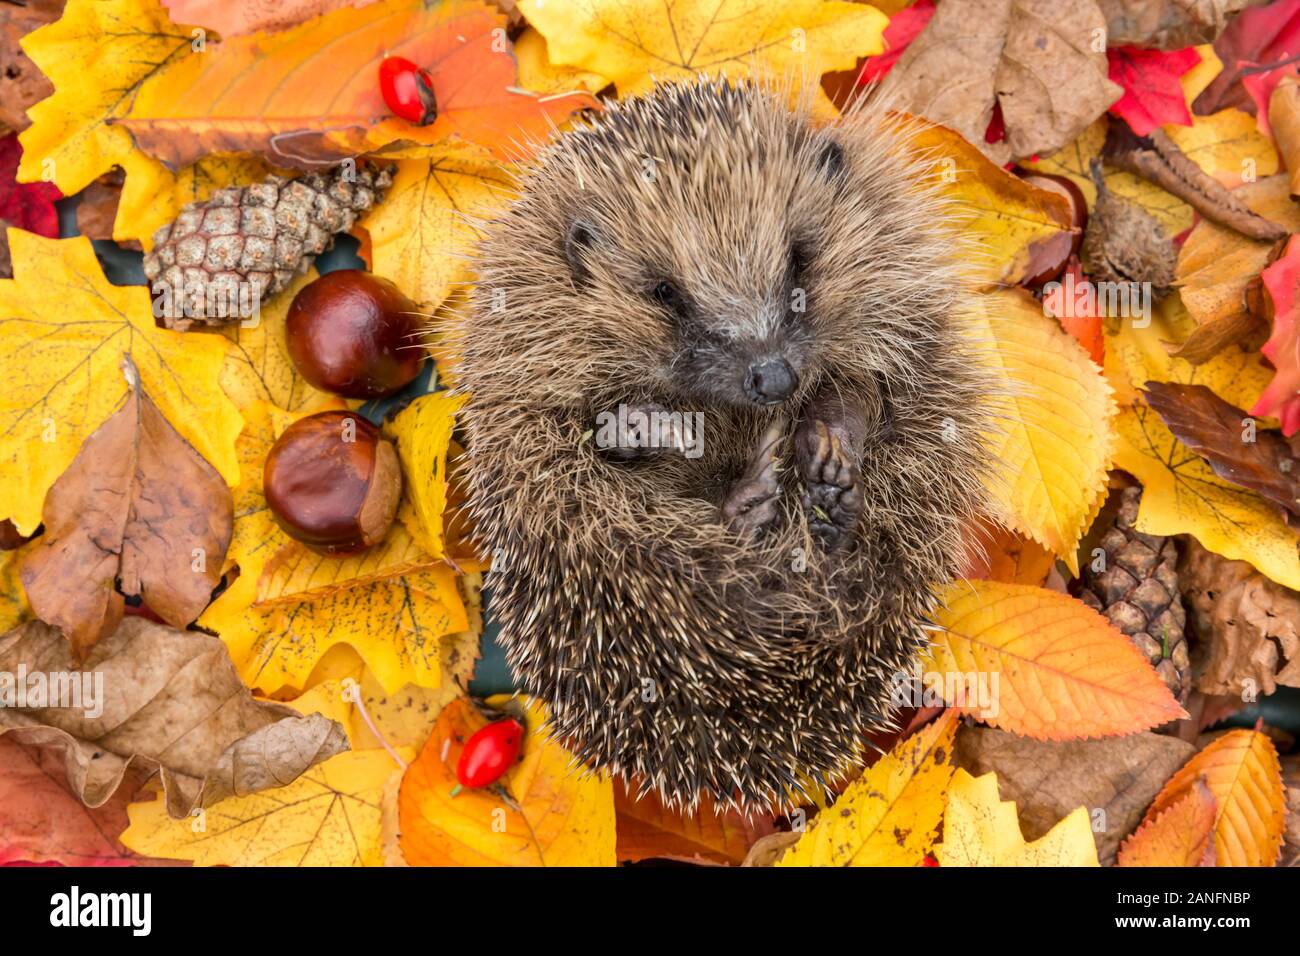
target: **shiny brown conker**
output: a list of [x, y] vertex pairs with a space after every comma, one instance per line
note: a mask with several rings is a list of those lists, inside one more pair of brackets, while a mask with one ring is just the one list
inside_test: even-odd
[[286, 320], [286, 343], [290, 358], [298, 372], [315, 387], [350, 398], [371, 399], [389, 395], [401, 389], [419, 374], [427, 353], [420, 338], [419, 308], [390, 281], [359, 270], [339, 270], [322, 275], [302, 288], [291, 301]]
[[265, 463], [263, 479], [266, 502], [281, 528], [290, 536], [318, 552], [334, 555], [353, 553], [371, 547], [384, 537], [396, 514], [401, 491], [400, 464], [394, 447], [372, 423], [351, 410], [331, 410], [308, 416], [290, 425], [272, 446]]

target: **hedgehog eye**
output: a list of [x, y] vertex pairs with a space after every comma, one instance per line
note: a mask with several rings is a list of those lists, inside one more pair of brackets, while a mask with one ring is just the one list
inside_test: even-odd
[[789, 277], [792, 282], [797, 282], [805, 273], [811, 261], [812, 251], [808, 242], [801, 240], [794, 240], [791, 244], [788, 263]]
[[838, 142], [831, 141], [822, 146], [816, 161], [816, 167], [827, 181], [835, 181], [842, 176], [845, 165], [845, 160], [843, 148]]
[[662, 278], [652, 287], [650, 295], [660, 306], [679, 317], [684, 316], [686, 311], [684, 298], [676, 286], [668, 280]]

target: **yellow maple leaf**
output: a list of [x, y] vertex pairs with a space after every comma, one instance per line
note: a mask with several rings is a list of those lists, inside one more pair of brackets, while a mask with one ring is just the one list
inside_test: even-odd
[[1098, 867], [1099, 863], [1087, 810], [1080, 805], [1037, 840], [1027, 844], [1021, 832], [1015, 802], [1000, 800], [996, 773], [991, 772], [976, 778], [960, 767], [951, 779], [944, 819], [944, 840], [934, 849], [941, 867], [1011, 866], [1036, 867]]
[[528, 27], [515, 41], [515, 54], [518, 62], [519, 82], [521, 87], [538, 93], [553, 94], [579, 90], [595, 93], [605, 87], [609, 82], [606, 78], [591, 72], [555, 64], [551, 61], [545, 38], [532, 27]]
[[290, 304], [299, 291], [319, 276], [313, 268], [306, 274], [298, 277], [285, 289], [260, 307], [258, 314], [249, 320], [229, 324], [221, 329], [221, 334], [230, 341], [229, 354], [221, 374], [221, 385], [242, 411], [259, 399], [290, 412], [312, 411], [338, 404], [335, 396], [317, 389], [300, 375], [290, 359], [285, 342], [285, 323]]
[[[520, 761], [502, 778], [510, 803], [493, 790], [464, 788], [452, 796], [457, 781], [454, 769], [465, 740], [487, 721], [466, 698], [460, 698], [447, 705], [418, 759], [406, 771], [399, 794], [400, 848], [411, 866], [473, 865], [546, 866], [614, 866], [616, 861], [614, 796], [610, 777], [572, 766], [573, 757], [543, 731], [544, 711], [536, 702], [525, 701], [527, 730]], [[502, 704], [506, 698], [493, 698], [488, 704]]]
[[465, 144], [440, 148], [431, 158], [398, 160], [398, 172], [384, 202], [374, 207], [360, 223], [371, 234], [373, 271], [395, 282], [409, 296], [430, 311], [442, 303], [456, 283], [463, 282], [469, 275], [470, 252], [479, 235], [473, 219], [486, 217], [505, 204], [512, 194], [511, 179], [503, 167], [482, 149]]
[[1274, 866], [1281, 851], [1285, 818], [1285, 789], [1276, 748], [1266, 735], [1255, 730], [1237, 729], [1222, 734], [1197, 753], [1166, 783], [1147, 811], [1144, 826], [1174, 806], [1203, 779], [1213, 797], [1217, 809], [1214, 828], [1215, 860], [1217, 866]]
[[1113, 441], [1113, 422], [1116, 411], [1111, 390], [1079, 343], [1043, 313], [1042, 307], [1024, 290], [998, 290], [975, 297], [972, 308], [979, 340], [993, 342], [988, 358], [998, 414], [998, 433], [990, 437], [993, 459], [1000, 464], [991, 491], [1015, 527], [1050, 549], [1077, 573], [1076, 545], [1103, 489]]
[[119, 407], [128, 389], [120, 368], [124, 354], [130, 353], [140, 373], [144, 387], [171, 424], [232, 486], [240, 479], [234, 444], [243, 423], [236, 408], [217, 384], [226, 344], [214, 337], [188, 335], [156, 328], [149, 295], [143, 287], [113, 287], [103, 275], [88, 239], [51, 240], [12, 228], [8, 234], [15, 280], [0, 280], [0, 365], [10, 372], [0, 399], [0, 436], [4, 438], [0, 462], [0, 517], [9, 517], [21, 533], [30, 534], [40, 522], [46, 491], [73, 460], [84, 439]]
[[428, 554], [440, 558], [444, 553], [443, 517], [447, 504], [447, 457], [456, 413], [467, 399], [464, 395], [454, 396], [445, 391], [425, 395], [416, 399], [383, 427], [385, 433], [394, 440], [402, 463], [405, 493], [412, 503], [412, 509], [402, 516], [416, 540]]
[[923, 673], [943, 675], [943, 684], [935, 683], [947, 703], [996, 727], [1040, 739], [1068, 739], [1134, 733], [1186, 715], [1145, 658], [1106, 618], [1073, 597], [1043, 588], [990, 581], [969, 581], [952, 584], [941, 596], [943, 605], [934, 618], [941, 628], [921, 665]]
[[780, 859], [777, 866], [918, 866], [932, 847], [944, 806], [944, 797], [953, 769], [951, 761], [957, 713], [949, 708], [931, 724], [899, 743], [848, 787], [829, 808], [820, 812], [798, 842]]
[[1106, 354], [1109, 380], [1122, 383], [1129, 393], [1130, 407], [1125, 408], [1118, 419], [1115, 464], [1137, 478], [1145, 488], [1136, 524], [1138, 531], [1161, 535], [1192, 533], [1205, 548], [1229, 558], [1246, 561], [1271, 579], [1290, 588], [1300, 588], [1300, 561], [1295, 534], [1276, 507], [1256, 494], [1218, 476], [1204, 459], [1178, 442], [1159, 416], [1142, 401], [1137, 389], [1148, 381], [1205, 384], [1223, 399], [1239, 407], [1249, 407], [1266, 384], [1270, 374], [1252, 354], [1230, 345], [1199, 366], [1171, 355], [1166, 343], [1180, 344], [1196, 323], [1174, 299], [1164, 302], [1148, 327], [1138, 329], [1129, 320], [1108, 331]]
[[564, 3], [549, 3], [544, 0], [521, 0], [519, 7], [530, 24], [545, 38], [552, 63], [597, 73], [613, 82], [622, 98], [649, 91], [656, 81], [682, 80], [703, 73], [736, 77], [763, 72], [812, 87], [824, 116], [835, 111], [818, 85], [822, 73], [853, 68], [859, 57], [881, 53], [888, 18], [871, 6], [834, 0], [789, 0], [779, 4], [758, 0], [707, 0], [670, 4], [657, 0], [570, 0]]
[[[288, 786], [223, 800], [192, 818], [175, 820], [168, 817], [163, 799], [128, 805], [129, 826], [121, 837], [123, 844], [143, 855], [191, 861], [200, 866], [383, 866], [381, 804], [384, 787], [401, 769], [383, 749], [342, 753], [309, 770]], [[398, 753], [405, 759], [413, 758], [415, 752], [407, 748]]]
[[27, 110], [33, 125], [20, 135], [24, 154], [18, 174], [20, 181], [52, 180], [65, 195], [74, 195], [117, 164], [126, 174], [114, 228], [115, 240], [139, 239], [148, 246], [153, 233], [190, 201], [207, 198], [214, 190], [235, 182], [257, 182], [268, 170], [258, 159], [217, 155], [173, 172], [136, 149], [129, 133], [111, 122], [125, 114], [142, 83], [167, 65], [193, 55], [198, 33], [172, 22], [157, 0], [69, 0], [60, 19], [22, 38], [23, 51], [55, 85], [55, 93]]

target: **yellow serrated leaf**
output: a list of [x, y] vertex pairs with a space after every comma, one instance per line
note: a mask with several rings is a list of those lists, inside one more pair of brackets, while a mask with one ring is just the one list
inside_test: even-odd
[[[169, 819], [162, 799], [128, 806], [130, 824], [121, 837], [123, 844], [143, 855], [192, 861], [199, 866], [383, 866], [381, 839], [381, 797], [385, 784], [402, 771], [385, 750], [342, 753], [309, 770], [290, 785], [250, 795], [229, 798], [203, 810], [201, 818]], [[414, 757], [414, 751], [406, 748], [398, 752], [406, 761]]]
[[830, 808], [820, 812], [798, 842], [783, 856], [776, 866], [918, 866], [932, 847], [944, 806], [944, 797], [953, 769], [950, 761], [957, 722], [955, 711], [946, 710], [930, 725], [896, 745], [844, 791]]
[[360, 223], [371, 234], [373, 271], [397, 284], [402, 291], [430, 312], [441, 304], [457, 283], [467, 280], [472, 247], [480, 235], [472, 220], [489, 217], [513, 196], [511, 176], [485, 150], [462, 144], [442, 147], [430, 158], [397, 160], [398, 171], [384, 201], [373, 208]]
[[944, 841], [934, 849], [941, 867], [1009, 866], [1044, 867], [1099, 867], [1088, 811], [1079, 806], [1038, 840], [1026, 844], [1020, 829], [1015, 802], [1000, 800], [996, 774], [991, 772], [976, 778], [960, 767], [952, 777], [944, 819]]
[[853, 68], [859, 57], [881, 53], [887, 18], [871, 6], [834, 0], [791, 0], [778, 4], [757, 0], [715, 0], [709, 3], [666, 4], [658, 0], [570, 0], [564, 3], [522, 0], [518, 6], [528, 21], [546, 40], [552, 63], [591, 71], [615, 83], [622, 98], [649, 91], [656, 81], [680, 80], [704, 73], [738, 77], [761, 71], [813, 87], [820, 111], [831, 116], [835, 109], [817, 85], [822, 73]]
[[998, 394], [998, 434], [990, 437], [993, 459], [1001, 464], [991, 491], [1016, 528], [1047, 547], [1077, 572], [1076, 546], [1105, 482], [1113, 439], [1113, 422], [1116, 410], [1110, 389], [1080, 344], [1046, 316], [1032, 297], [1022, 290], [997, 290], [976, 297], [972, 317], [978, 324], [978, 339], [994, 343], [990, 356], [992, 387]]
[[0, 281], [0, 365], [10, 372], [0, 399], [0, 433], [4, 438], [4, 451], [0, 458], [0, 517], [10, 517], [20, 533], [30, 534], [40, 522], [45, 493], [73, 459], [85, 438], [119, 407], [128, 389], [121, 370], [122, 357], [129, 352], [140, 372], [144, 387], [171, 424], [233, 486], [241, 477], [234, 445], [243, 423], [235, 406], [219, 387], [218, 378], [227, 346], [217, 337], [190, 335], [156, 328], [148, 293], [143, 287], [116, 287], [107, 283], [88, 239], [51, 240], [12, 228], [8, 234], [15, 279]]
[[[941, 608], [934, 616], [941, 629], [927, 653], [921, 671], [945, 676], [942, 689], [947, 703], [1000, 728], [1039, 739], [1068, 739], [1135, 733], [1186, 715], [1158, 675], [1130, 641], [1103, 616], [1070, 596], [1043, 588], [990, 581], [965, 581], [950, 586], [941, 596]], [[953, 695], [982, 685], [988, 690], [964, 700]]]
[[1144, 823], [1154, 820], [1173, 806], [1203, 778], [1213, 797], [1217, 808], [1214, 830], [1216, 866], [1274, 866], [1281, 851], [1285, 816], [1285, 791], [1276, 748], [1267, 736], [1255, 730], [1237, 729], [1224, 733], [1191, 758], [1166, 784], [1148, 809]]
[[114, 229], [115, 240], [139, 239], [148, 245], [154, 231], [177, 214], [183, 205], [233, 182], [253, 182], [263, 177], [268, 168], [258, 160], [241, 157], [210, 157], [174, 173], [136, 149], [129, 132], [110, 123], [125, 114], [139, 85], [163, 67], [193, 53], [191, 28], [173, 23], [156, 0], [69, 0], [60, 19], [22, 38], [23, 51], [55, 85], [55, 93], [27, 110], [33, 125], [20, 135], [24, 151], [18, 179], [28, 182], [49, 178], [68, 196], [80, 191], [116, 164], [126, 173]]
[[456, 413], [465, 402], [466, 396], [454, 396], [445, 391], [425, 395], [416, 399], [383, 427], [384, 431], [395, 442], [402, 465], [406, 493], [412, 502], [412, 509], [401, 516], [422, 548], [433, 557], [442, 557], [444, 553], [443, 515], [447, 505], [447, 456]]
[[[454, 769], [466, 739], [487, 722], [465, 697], [452, 702], [440, 716], [431, 737], [403, 779], [399, 799], [401, 850], [411, 866], [470, 865], [545, 866], [612, 866], [616, 864], [615, 813], [612, 783], [607, 774], [585, 774], [571, 765], [574, 758], [542, 729], [545, 717], [541, 705], [525, 700], [527, 729], [520, 761], [502, 778], [510, 803], [493, 790], [465, 788], [452, 795], [457, 781]], [[499, 697], [488, 704], [504, 703]]]

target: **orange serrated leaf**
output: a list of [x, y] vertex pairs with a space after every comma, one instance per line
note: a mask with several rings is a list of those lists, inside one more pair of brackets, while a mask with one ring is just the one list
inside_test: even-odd
[[1285, 796], [1279, 760], [1272, 741], [1259, 731], [1240, 729], [1230, 731], [1210, 743], [1173, 776], [1153, 801], [1144, 822], [1152, 820], [1171, 807], [1203, 777], [1218, 806], [1214, 829], [1216, 864], [1220, 866], [1274, 866], [1281, 851], [1285, 813]]
[[[1151, 666], [1122, 633], [1099, 614], [1070, 596], [1042, 588], [990, 581], [965, 581], [951, 586], [943, 597], [945, 605], [934, 618], [941, 626], [923, 669], [943, 674], [946, 703], [973, 714], [993, 726], [1039, 739], [1060, 740], [1134, 733], [1186, 715]], [[987, 682], [992, 706], [984, 709], [949, 693], [953, 687], [966, 687], [971, 680]]]
[[[585, 91], [559, 97], [542, 97], [518, 87], [516, 59], [505, 36], [506, 16], [473, 0], [429, 4], [421, 0], [385, 0], [362, 9], [343, 8], [286, 31], [224, 40], [201, 52], [178, 57], [141, 84], [129, 111], [118, 122], [129, 131], [140, 148], [174, 170], [211, 153], [260, 152], [277, 164], [305, 168], [334, 163], [364, 152], [387, 151], [416, 156], [409, 147], [428, 147], [455, 135], [483, 145], [505, 160], [526, 155], [525, 141], [542, 139], [574, 110], [599, 105]], [[421, 128], [390, 115], [379, 90], [378, 67], [386, 55], [403, 56], [429, 69], [439, 114], [433, 124]]]
[[1123, 867], [1175, 866], [1180, 867], [1213, 866], [1215, 861], [1214, 832], [1217, 809], [1215, 798], [1203, 779], [1199, 779], [1182, 796], [1174, 800], [1164, 811], [1149, 817], [1123, 844], [1118, 854], [1117, 865]]

